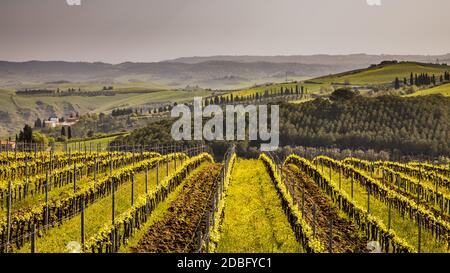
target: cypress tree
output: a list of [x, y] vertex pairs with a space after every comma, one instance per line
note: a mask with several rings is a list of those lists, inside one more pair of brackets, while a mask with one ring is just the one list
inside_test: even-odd
[[395, 89], [399, 89], [400, 87], [400, 82], [398, 78], [398, 76], [395, 80]]

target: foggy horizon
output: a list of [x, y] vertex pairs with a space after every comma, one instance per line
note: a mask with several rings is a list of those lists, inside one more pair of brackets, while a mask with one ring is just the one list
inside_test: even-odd
[[[338, 54], [330, 54], [322, 53], [305, 55], [301, 54], [287, 55], [241, 55], [237, 54], [231, 55], [221, 55], [187, 56], [182, 56], [174, 57], [169, 59], [155, 60], [148, 60], [150, 61], [142, 60], [143, 61], [135, 60], [131, 61], [125, 60], [118, 62], [112, 62], [100, 60], [77, 60], [55, 59], [36, 59], [18, 60], [0, 59], [1, 62], [19, 63], [34, 62], [57, 62], [80, 63], [102, 63], [115, 65], [125, 63], [151, 63], [170, 62], [178, 59], [189, 58], [199, 58], [222, 57], [295, 57], [300, 56], [304, 57], [317, 56], [349, 56], [356, 55], [379, 56], [401, 56], [405, 57], [410, 56], [417, 56], [430, 57], [443, 56], [450, 55], [450, 51], [446, 53], [438, 54], [376, 54], [360, 53]], [[300, 63], [298, 62], [292, 62], [295, 63]]]
[[[446, 12], [450, 7], [450, 2], [445, 0], [381, 0], [381, 6], [370, 6], [367, 0], [267, 0], [263, 2], [256, 0], [191, 0], [187, 1], [173, 0], [132, 0], [128, 1], [112, 0], [81, 0], [81, 6], [69, 6], [65, 0], [44, 0], [38, 1], [16, 0], [4, 0], [0, 5], [0, 60], [16, 62], [34, 61], [101, 62], [115, 64], [126, 62], [157, 62], [186, 57], [232, 56], [291, 56], [367, 54], [372, 55], [415, 55], [432, 56], [449, 54], [450, 36], [444, 34], [450, 27]], [[424, 14], [428, 20], [412, 20], [412, 18], [424, 18]]]

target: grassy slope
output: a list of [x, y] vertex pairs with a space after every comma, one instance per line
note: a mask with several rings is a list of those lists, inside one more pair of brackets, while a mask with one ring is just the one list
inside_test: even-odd
[[184, 101], [196, 96], [204, 96], [210, 93], [207, 91], [197, 91], [193, 92], [177, 91], [159, 91], [161, 92], [156, 92], [144, 94], [122, 94], [114, 96], [103, 96], [85, 97], [81, 96], [59, 97], [19, 96], [13, 96], [19, 107], [27, 108], [31, 109], [36, 108], [36, 102], [41, 101], [47, 104], [56, 106], [58, 110], [64, 110], [59, 108], [63, 108], [65, 104], [71, 104], [74, 108], [80, 112], [101, 112], [110, 111], [118, 107], [135, 107], [147, 104], [164, 102], [179, 101]]
[[269, 91], [274, 90], [278, 91], [282, 88], [281, 87], [285, 88], [289, 88], [288, 89], [292, 87], [294, 90], [297, 83], [279, 83], [275, 84], [269, 84], [261, 86], [256, 87], [252, 87], [234, 91], [233, 91], [229, 93], [234, 95], [232, 96], [245, 96], [252, 95], [256, 93], [263, 94], [267, 90]]
[[[100, 138], [85, 140], [74, 141], [67, 143], [67, 149], [69, 149], [72, 151], [80, 151], [80, 142], [81, 144], [81, 151], [87, 150], [88, 151], [92, 148], [93, 152], [97, 150], [97, 148], [101, 151], [105, 150], [108, 146], [110, 142], [111, 142], [119, 136], [120, 135], [116, 135], [112, 136], [107, 136]], [[55, 144], [55, 151], [64, 151], [65, 147], [65, 143], [59, 142]]]
[[195, 91], [191, 92], [181, 91], [163, 91], [139, 94], [119, 94], [115, 96], [101, 96], [87, 97], [79, 96], [59, 97], [37, 96], [16, 96], [13, 90], [0, 90], [0, 109], [1, 113], [8, 113], [11, 121], [1, 120], [0, 129], [0, 136], [5, 137], [17, 132], [25, 123], [32, 124], [37, 117], [44, 119], [48, 118], [53, 112], [60, 116], [67, 116], [75, 111], [80, 113], [95, 112], [107, 112], [120, 107], [138, 107], [155, 103], [176, 102], [181, 102], [189, 100], [196, 96], [208, 96], [212, 91]]
[[434, 74], [439, 75], [444, 73], [444, 71], [450, 71], [450, 67], [438, 65], [407, 62], [405, 63], [401, 63], [373, 68], [371, 68], [360, 70], [322, 77], [311, 80], [320, 83], [339, 83], [343, 84], [347, 81], [353, 84], [359, 84], [363, 85], [368, 84], [381, 84], [392, 83], [397, 76], [400, 80], [406, 77], [409, 80], [411, 72], [416, 74], [423, 73]]
[[[427, 64], [409, 62], [401, 63], [370, 68], [346, 72], [338, 74], [321, 77], [301, 82], [297, 85], [302, 85], [308, 90], [308, 94], [322, 94], [332, 92], [332, 84], [343, 84], [347, 82], [353, 85], [368, 85], [387, 84], [392, 83], [395, 79], [397, 77], [402, 80], [406, 77], [409, 80], [411, 72], [415, 74], [425, 73], [439, 75], [443, 74], [446, 71], [450, 71], [450, 67], [446, 66], [431, 64]], [[255, 87], [243, 89], [231, 92], [235, 96], [244, 96], [259, 93], [264, 93], [265, 90], [280, 90], [281, 87], [286, 88], [294, 88], [298, 83], [278, 83], [276, 84], [269, 84], [265, 86]], [[445, 93], [443, 95], [450, 93], [450, 87], [446, 87], [446, 88], [434, 90], [424, 90], [423, 94]], [[417, 94], [422, 96], [422, 92]]]
[[427, 89], [420, 90], [412, 94], [407, 95], [407, 97], [416, 96], [420, 96], [436, 94], [441, 94], [445, 96], [450, 96], [450, 83], [448, 83], [443, 85]]
[[[60, 226], [48, 230], [43, 237], [37, 239], [37, 251], [43, 253], [60, 253], [69, 252], [67, 246], [71, 241], [80, 242], [80, 230], [81, 216], [79, 215], [69, 219]], [[111, 220], [112, 208], [110, 195], [100, 199], [85, 209], [85, 235], [86, 240], [93, 236], [106, 224]], [[131, 206], [131, 183], [128, 182], [117, 189], [115, 196], [115, 203], [116, 217], [128, 210]], [[135, 183], [135, 200], [139, 200], [139, 196], [145, 195], [145, 176], [143, 172], [136, 176]], [[149, 171], [149, 191], [156, 189], [156, 168]], [[166, 177], [166, 166], [160, 166], [159, 173], [160, 181]], [[28, 243], [18, 251], [24, 253], [29, 252], [32, 244]], [[170, 161], [169, 168], [169, 176], [174, 170], [174, 164]]]
[[52, 83], [28, 83], [20, 86], [20, 89], [30, 88], [31, 89], [40, 88], [44, 88], [56, 90], [58, 88], [63, 91], [65, 91], [69, 88], [73, 88], [77, 90], [81, 87], [81, 91], [100, 91], [105, 86], [114, 86], [114, 91], [119, 93], [122, 91], [127, 91], [131, 90], [144, 92], [145, 91], [157, 91], [166, 90], [169, 88], [167, 86], [159, 84], [148, 82], [127, 82], [128, 80], [125, 75], [121, 83], [108, 84], [108, 83], [103, 84], [93, 83], [80, 82], [60, 83], [56, 84]]
[[308, 94], [316, 93], [320, 93], [321, 89], [325, 89], [330, 88], [330, 84], [313, 84], [301, 82], [291, 82], [287, 83], [280, 83], [268, 84], [260, 86], [241, 89], [239, 90], [232, 91], [222, 96], [225, 97], [230, 96], [232, 93], [234, 97], [238, 96], [240, 97], [253, 95], [257, 93], [263, 95], [267, 91], [272, 92], [270, 91], [275, 91], [279, 92], [283, 87], [283, 90], [287, 88], [290, 90], [291, 88], [295, 91], [296, 86], [303, 86], [305, 91]]
[[296, 240], [294, 234], [288, 221], [282, 210], [281, 203], [266, 171], [261, 161], [255, 160], [244, 160], [240, 159], [235, 165], [227, 195], [227, 199], [225, 207], [225, 216], [222, 229], [221, 239], [218, 245], [217, 252], [221, 253], [238, 252], [262, 253], [266, 252], [270, 253], [275, 252], [302, 252], [300, 245]]

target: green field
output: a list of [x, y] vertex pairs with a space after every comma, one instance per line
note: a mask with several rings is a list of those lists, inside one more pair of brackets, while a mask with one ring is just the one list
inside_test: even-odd
[[328, 84], [343, 84], [348, 83], [354, 85], [365, 85], [388, 84], [393, 82], [397, 76], [400, 79], [406, 78], [409, 80], [411, 73], [416, 74], [425, 73], [439, 75], [443, 74], [446, 71], [450, 71], [450, 67], [448, 66], [431, 64], [427, 64], [408, 62], [389, 65], [379, 66], [372, 68], [357, 70], [329, 76], [321, 77], [311, 80], [314, 82]]
[[437, 94], [441, 94], [445, 96], [450, 96], [450, 83], [449, 83], [435, 87], [427, 89], [420, 90], [412, 94], [407, 95], [407, 97], [416, 96], [420, 96]]
[[85, 96], [65, 96], [61, 97], [43, 96], [17, 96], [13, 90], [0, 90], [0, 120], [2, 124], [0, 127], [0, 136], [5, 137], [17, 133], [19, 129], [23, 127], [25, 123], [32, 125], [37, 118], [46, 119], [52, 115], [63, 116], [68, 116], [76, 112], [81, 114], [92, 113], [109, 112], [116, 108], [123, 108], [132, 107], [136, 108], [154, 105], [159, 103], [180, 102], [190, 101], [194, 96], [208, 96], [213, 92], [204, 90], [194, 91], [158, 91], [147, 93], [118, 94], [114, 96], [95, 96], [91, 97]]
[[132, 82], [124, 76], [121, 81], [112, 83], [106, 83], [102, 84], [98, 83], [74, 82], [60, 83], [29, 83], [20, 85], [20, 89], [40, 89], [38, 88], [55, 90], [59, 88], [62, 91], [67, 91], [67, 89], [72, 88], [78, 92], [79, 87], [81, 92], [90, 91], [101, 91], [105, 87], [111, 86], [115, 88], [108, 91], [113, 91], [118, 93], [125, 92], [138, 92], [136, 93], [145, 92], [143, 93], [158, 91], [162, 91], [170, 89], [167, 86], [150, 82], [141, 82], [136, 80]]
[[[373, 67], [346, 72], [338, 74], [325, 76], [296, 82], [280, 83], [272, 83], [233, 91], [229, 93], [235, 96], [246, 96], [253, 95], [257, 93], [262, 94], [266, 91], [278, 91], [282, 88], [295, 89], [296, 86], [303, 86], [307, 94], [324, 95], [329, 94], [340, 85], [358, 85], [362, 86], [373, 85], [380, 85], [391, 84], [397, 76], [402, 82], [405, 77], [409, 81], [411, 73], [416, 74], [427, 73], [438, 77], [446, 71], [450, 71], [450, 67], [445, 65], [429, 64], [409, 62], [380, 65]], [[448, 94], [448, 86], [442, 89], [432, 90], [424, 90], [416, 95], [422, 95], [439, 93]], [[362, 93], [367, 90], [361, 89]]]
[[88, 152], [92, 147], [92, 150], [97, 150], [98, 147], [99, 151], [103, 151], [108, 147], [109, 143], [115, 139], [120, 135], [115, 135], [113, 136], [109, 136], [87, 140], [78, 140], [70, 141], [66, 144], [61, 142], [59, 142], [55, 143], [55, 151], [63, 151], [65, 150], [67, 144], [67, 148], [74, 152], [79, 150], [84, 151], [85, 147]]
[[283, 212], [280, 200], [269, 176], [261, 160], [243, 160], [241, 159], [237, 161], [232, 174], [225, 207], [224, 219], [221, 238], [218, 244], [217, 252], [222, 253], [244, 252], [253, 253], [296, 252], [302, 252], [301, 246], [297, 242], [294, 234]]

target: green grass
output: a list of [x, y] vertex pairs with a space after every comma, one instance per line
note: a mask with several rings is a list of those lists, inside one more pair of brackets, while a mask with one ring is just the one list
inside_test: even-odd
[[302, 99], [291, 101], [289, 102], [295, 104], [299, 104], [307, 102], [313, 100], [310, 98], [306, 98], [308, 99]]
[[[108, 146], [110, 142], [111, 142], [119, 136], [117, 135], [113, 136], [108, 136], [100, 138], [93, 139], [87, 140], [72, 141], [67, 143], [67, 149], [69, 149], [73, 152], [80, 151], [80, 143], [81, 145], [81, 151], [84, 151], [85, 147], [88, 152], [89, 152], [92, 146], [92, 151], [96, 151], [98, 146], [100, 151], [105, 151]], [[59, 143], [55, 143], [55, 151], [64, 151], [66, 147], [65, 148], [66, 144], [61, 142], [57, 142]]]
[[319, 85], [306, 83], [298, 81], [300, 82], [276, 83], [263, 85], [255, 87], [246, 88], [232, 91], [222, 95], [225, 99], [227, 97], [229, 98], [232, 94], [234, 98], [238, 97], [245, 97], [257, 94], [264, 95], [265, 91], [272, 92], [270, 91], [276, 92], [280, 92], [281, 88], [290, 90], [292, 88], [294, 93], [297, 85], [299, 89], [303, 86], [306, 93], [305, 96], [307, 96], [303, 99], [295, 101], [290, 101], [294, 103], [303, 102], [311, 99], [310, 94], [318, 94], [329, 93], [331, 89], [331, 85]]
[[401, 80], [406, 77], [409, 82], [410, 74], [412, 73], [416, 74], [425, 73], [439, 75], [443, 74], [446, 71], [450, 71], [450, 67], [441, 65], [407, 62], [401, 63], [373, 68], [358, 70], [351, 72], [347, 72], [339, 74], [317, 78], [311, 81], [328, 84], [335, 83], [343, 84], [347, 82], [354, 85], [383, 84], [392, 83], [397, 76]]
[[[81, 215], [77, 215], [58, 226], [50, 229], [44, 233], [44, 236], [37, 239], [37, 252], [46, 253], [63, 253], [68, 252], [67, 246], [69, 242], [80, 242], [81, 235], [80, 231]], [[85, 209], [85, 235], [86, 241], [97, 233], [103, 226], [111, 221], [112, 209], [111, 195], [102, 198]], [[117, 189], [115, 196], [115, 205], [116, 217], [123, 213], [131, 207], [131, 183], [128, 182]], [[135, 183], [135, 202], [140, 196], [145, 195], [145, 174], [141, 173], [136, 176]], [[156, 168], [149, 171], [149, 191], [155, 190], [156, 186]], [[166, 170], [165, 165], [161, 165], [159, 170], [160, 182], [166, 175]], [[17, 251], [24, 253], [29, 252], [32, 244], [28, 243]], [[169, 165], [169, 174], [174, 171], [173, 160]]]
[[160, 91], [158, 92], [140, 94], [120, 94], [113, 96], [96, 96], [90, 97], [78, 96], [62, 97], [40, 96], [15, 96], [14, 98], [19, 108], [27, 108], [32, 109], [37, 107], [36, 102], [40, 101], [47, 105], [51, 105], [61, 112], [67, 105], [71, 105], [76, 110], [80, 112], [107, 112], [119, 107], [136, 107], [148, 104], [165, 102], [184, 101], [190, 100], [195, 96], [206, 96], [211, 92], [207, 91], [195, 91], [191, 92], [181, 91]]
[[150, 82], [144, 82], [144, 79], [140, 77], [130, 78], [126, 76], [122, 76], [124, 77], [118, 78], [119, 82], [112, 84], [103, 84], [80, 82], [74, 82], [57, 84], [51, 83], [31, 83], [25, 84], [20, 86], [20, 89], [38, 89], [38, 88], [55, 90], [58, 88], [62, 91], [67, 91], [68, 88], [74, 88], [77, 92], [80, 87], [82, 92], [87, 91], [102, 91], [104, 86], [112, 86], [115, 88], [112, 90], [106, 90], [119, 93], [122, 92], [150, 92], [155, 91], [168, 90], [167, 86]]
[[[341, 73], [339, 74], [325, 76], [303, 81], [298, 83], [282, 83], [270, 84], [263, 86], [248, 88], [231, 92], [235, 96], [244, 96], [259, 93], [263, 94], [265, 90], [280, 90], [281, 87], [286, 88], [295, 88], [296, 85], [300, 85], [307, 89], [309, 94], [327, 95], [333, 91], [333, 84], [344, 84], [348, 83], [352, 85], [379, 85], [392, 83], [397, 76], [401, 80], [406, 77], [409, 82], [410, 75], [411, 73], [418, 74], [423, 73], [434, 74], [437, 76], [441, 75], [446, 71], [450, 71], [450, 67], [441, 65], [409, 62], [402, 63], [380, 66]], [[445, 93], [450, 91], [444, 90], [433, 90], [432, 93]]]
[[281, 202], [266, 170], [263, 164], [260, 160], [247, 160], [239, 159], [236, 163], [233, 171], [229, 187], [227, 191], [227, 197], [225, 207], [225, 214], [220, 239], [216, 253], [225, 253], [242, 252], [249, 253], [275, 253], [279, 252], [284, 253], [303, 252], [300, 243], [297, 242], [294, 234], [281, 206]]
[[201, 90], [189, 92], [187, 91], [175, 91], [171, 90], [146, 93], [138, 93], [126, 94], [120, 93], [114, 96], [92, 96], [94, 97], [80, 96], [54, 97], [50, 96], [19, 96], [15, 95], [14, 90], [0, 90], [0, 118], [7, 113], [9, 120], [1, 119], [0, 130], [0, 137], [6, 137], [15, 135], [26, 124], [33, 125], [35, 120], [40, 117], [43, 121], [55, 113], [58, 117], [68, 116], [76, 112], [81, 114], [90, 113], [94, 113], [109, 112], [117, 108], [137, 108], [161, 103], [176, 102], [183, 102], [192, 101], [193, 97], [205, 97], [210, 95], [213, 91]]
[[[403, 216], [394, 208], [391, 209], [391, 227], [398, 235], [412, 246], [417, 248], [418, 244], [418, 231], [417, 224], [410, 219], [408, 215]], [[445, 242], [437, 242], [429, 231], [422, 229], [421, 246], [421, 251], [428, 253], [443, 253], [447, 252], [447, 247]], [[370, 203], [370, 213], [374, 216], [381, 220], [386, 227], [388, 226], [388, 205], [371, 196]], [[367, 208], [367, 199], [368, 197], [367, 190], [363, 187], [355, 180], [353, 186], [353, 197], [356, 204], [363, 208]], [[341, 189], [349, 195], [347, 196], [351, 196], [351, 179], [341, 176]], [[339, 188], [339, 174], [333, 170], [331, 172], [333, 184]], [[330, 169], [324, 165], [322, 172], [322, 167], [318, 164], [318, 169], [325, 177], [329, 177]]]
[[286, 88], [295, 90], [295, 86], [299, 84], [296, 83], [278, 83], [274, 84], [269, 84], [261, 86], [242, 89], [230, 92], [222, 97], [226, 97], [232, 94], [233, 94], [234, 97], [239, 96], [239, 97], [252, 95], [257, 93], [259, 94], [263, 94], [266, 90], [270, 92], [271, 90], [279, 92], [281, 88], [285, 89]]
[[450, 83], [449, 83], [438, 86], [426, 89], [420, 90], [412, 94], [406, 95], [406, 97], [419, 96], [432, 95], [437, 94], [441, 94], [444, 96], [450, 96]]

